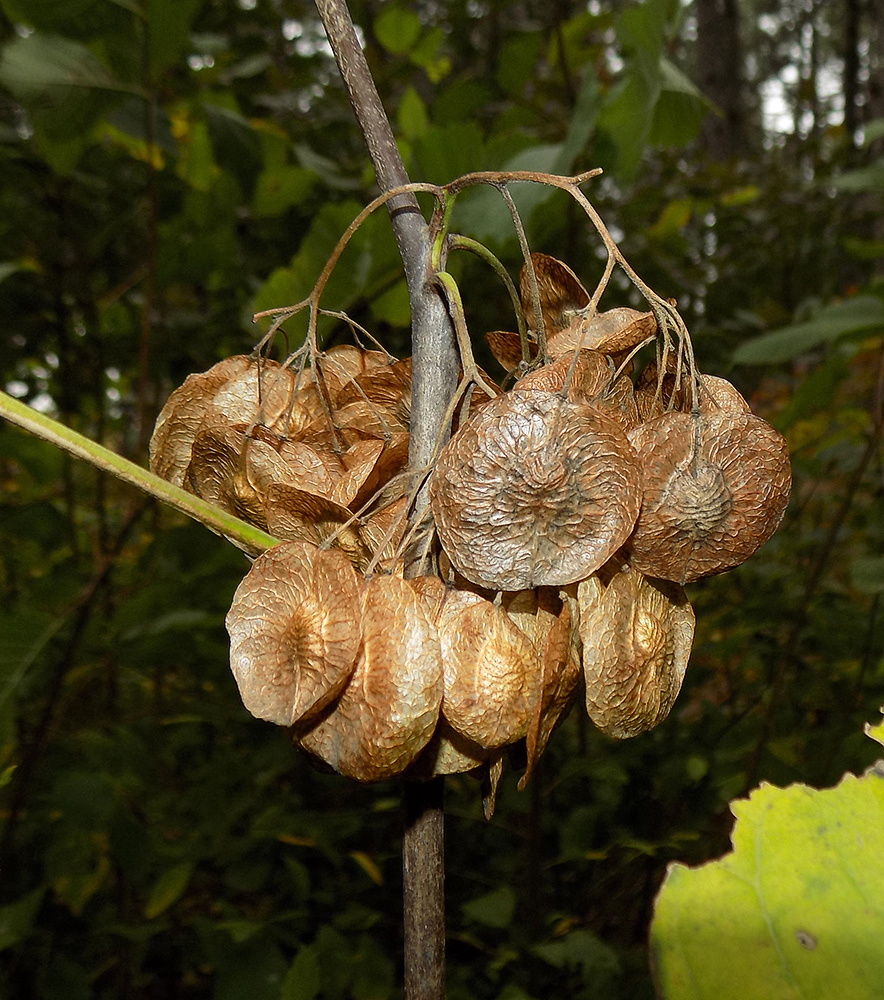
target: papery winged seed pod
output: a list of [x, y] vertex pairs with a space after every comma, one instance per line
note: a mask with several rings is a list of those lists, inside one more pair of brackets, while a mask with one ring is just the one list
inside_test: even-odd
[[603, 733], [616, 738], [628, 738], [653, 728], [666, 718], [680, 690], [689, 658], [694, 629], [694, 614], [681, 587], [664, 580], [652, 580], [621, 560], [614, 560], [603, 569], [578, 585], [579, 624], [583, 647], [582, 658], [586, 687], [586, 707], [591, 720]]
[[527, 374], [518, 381], [517, 386], [519, 390], [533, 389], [556, 393], [563, 390], [567, 383], [567, 397], [573, 401], [585, 403], [590, 402], [602, 392], [612, 379], [613, 371], [606, 356], [597, 351], [581, 350], [576, 352], [570, 351], [556, 360]]
[[244, 705], [255, 717], [286, 726], [316, 715], [342, 691], [354, 669], [360, 645], [360, 608], [357, 579], [351, 564], [340, 551], [325, 551], [305, 542], [285, 542], [258, 557], [236, 591], [226, 621], [230, 639], [230, 662]]
[[437, 618], [445, 678], [442, 714], [455, 731], [487, 749], [499, 747], [514, 742], [526, 734], [538, 692], [540, 664], [533, 644], [501, 608], [472, 592], [449, 590]]
[[784, 439], [769, 423], [750, 413], [724, 410], [696, 415], [670, 412], [639, 425], [628, 434], [640, 458], [643, 496], [640, 514], [628, 544], [631, 564], [646, 574], [684, 584], [741, 564], [774, 533], [782, 518], [788, 502], [791, 480], [788, 452]]
[[[590, 296], [570, 267], [552, 256], [532, 252], [531, 259], [535, 273], [539, 295], [539, 302], [547, 336], [551, 338], [556, 332], [568, 326], [578, 311], [589, 304]], [[537, 329], [527, 265], [523, 265], [520, 274], [519, 286], [522, 311], [526, 322], [530, 328]]]
[[246, 356], [234, 356], [223, 360], [204, 373], [192, 374], [170, 395], [156, 421], [149, 448], [151, 471], [178, 486], [183, 486], [186, 471], [190, 461], [194, 437], [217, 392], [230, 380], [244, 373], [252, 363]]
[[423, 602], [407, 582], [396, 576], [375, 576], [365, 584], [361, 604], [362, 641], [354, 674], [336, 702], [313, 725], [296, 727], [296, 743], [344, 775], [364, 782], [377, 781], [402, 773], [428, 743], [436, 727], [443, 695], [442, 657], [439, 636], [426, 611]]
[[556, 393], [518, 389], [489, 401], [444, 447], [429, 480], [430, 505], [441, 542], [454, 566], [472, 583], [499, 591], [563, 585], [584, 578], [600, 566], [622, 545], [632, 530], [639, 506], [639, 477], [635, 455], [619, 425], [595, 407], [573, 403]]
[[551, 588], [540, 588], [535, 591], [524, 591], [505, 596], [504, 605], [507, 613], [514, 622], [531, 640], [538, 654], [541, 669], [537, 685], [538, 691], [526, 734], [526, 770], [519, 783], [520, 789], [526, 784], [554, 729], [570, 708], [581, 671], [572, 633], [576, 631], [576, 622], [572, 622], [571, 605]]

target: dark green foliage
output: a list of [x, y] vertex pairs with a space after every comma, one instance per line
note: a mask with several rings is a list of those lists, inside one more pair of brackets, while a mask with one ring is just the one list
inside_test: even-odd
[[[875, 755], [859, 732], [882, 700], [882, 469], [880, 236], [865, 192], [878, 176], [833, 126], [799, 138], [769, 134], [737, 162], [712, 164], [692, 142], [706, 106], [687, 79], [692, 45], [674, 4], [539, 4], [352, 4], [413, 180], [449, 181], [460, 171], [538, 165], [557, 170], [607, 169], [585, 188], [637, 271], [659, 294], [678, 296], [703, 370], [728, 376], [789, 439], [795, 473], [794, 497], [781, 531], [740, 570], [690, 586], [699, 624], [685, 687], [671, 717], [654, 732], [621, 744], [602, 738], [576, 710], [558, 732], [525, 793], [506, 775], [493, 822], [483, 822], [475, 781], [463, 776], [447, 781], [448, 980], [451, 1000], [651, 997], [645, 945], [651, 906], [668, 860], [695, 863], [725, 851], [732, 820], [726, 803], [760, 779], [828, 785]], [[277, 729], [247, 717], [228, 671], [224, 613], [248, 562], [230, 546], [11, 427], [0, 439], [0, 995], [15, 1000], [240, 1000], [384, 1000], [401, 995], [399, 787], [364, 787], [312, 770]], [[304, 297], [341, 232], [374, 192], [365, 154], [311, 5], [298, 2], [3, 2], [0, 109], [0, 280], [4, 297], [0, 360], [3, 386], [143, 464], [153, 419], [171, 389], [225, 355], [249, 351], [258, 336], [251, 312]], [[409, 321], [394, 245], [381, 212], [349, 248], [327, 298], [404, 355]], [[560, 194], [520, 189], [533, 247], [566, 260], [590, 288], [605, 264], [586, 222]], [[473, 334], [514, 327], [506, 293], [481, 262], [465, 254], [453, 259]], [[516, 274], [520, 256], [505, 214], [488, 191], [459, 201], [463, 232], [486, 240]], [[774, 76], [783, 51], [758, 27], [746, 43]], [[632, 288], [615, 278], [601, 305], [637, 304]], [[824, 183], [848, 165], [873, 171], [842, 183], [837, 194]], [[304, 333], [296, 321], [286, 327], [290, 348]], [[792, 322], [777, 340], [753, 339]]]

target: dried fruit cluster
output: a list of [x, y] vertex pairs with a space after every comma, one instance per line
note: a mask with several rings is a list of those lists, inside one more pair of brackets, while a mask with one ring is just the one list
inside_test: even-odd
[[[526, 322], [547, 335], [488, 334], [489, 345], [503, 368], [522, 375], [508, 392], [474, 402], [428, 474], [429, 517], [407, 527], [416, 491], [406, 474], [411, 363], [353, 347], [332, 348], [296, 371], [261, 358], [231, 357], [176, 389], [160, 416], [150, 447], [153, 470], [285, 540], [259, 557], [237, 590], [228, 617], [232, 666], [245, 706], [253, 715], [291, 728], [294, 741], [316, 759], [357, 780], [372, 781], [400, 774], [413, 778], [480, 769], [495, 785], [506, 750], [524, 744], [527, 777], [584, 678], [588, 713], [597, 726], [614, 737], [634, 736], [665, 719], [681, 686], [693, 638], [694, 616], [681, 585], [740, 564], [774, 532], [787, 504], [791, 475], [784, 441], [725, 380], [697, 374], [688, 345], [672, 351], [653, 314], [618, 308], [599, 315], [573, 272], [553, 258], [533, 254], [534, 282], [523, 269], [522, 301]], [[405, 580], [403, 551], [410, 544], [428, 555], [429, 574]], [[657, 337], [659, 357], [632, 381], [631, 354]]]

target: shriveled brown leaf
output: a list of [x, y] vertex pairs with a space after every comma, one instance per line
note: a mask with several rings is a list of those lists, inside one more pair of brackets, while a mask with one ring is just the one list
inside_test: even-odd
[[443, 659], [445, 683], [442, 712], [455, 731], [486, 748], [495, 748], [511, 743], [525, 735], [532, 710], [540, 664], [532, 643], [501, 608], [471, 592], [449, 590], [437, 620]]
[[667, 717], [680, 689], [689, 658], [694, 629], [694, 613], [681, 587], [667, 581], [650, 579], [624, 562], [617, 562], [578, 585], [580, 631], [582, 639], [587, 711], [594, 724], [609, 736], [621, 739], [637, 735], [654, 727]]
[[441, 542], [453, 564], [468, 580], [480, 586], [500, 590], [522, 590], [544, 585], [558, 586], [584, 578], [600, 566], [623, 544], [633, 528], [639, 505], [639, 481], [636, 456], [618, 423], [595, 407], [575, 403], [543, 390], [515, 390], [494, 400], [472, 417], [443, 449], [429, 480], [430, 505]]
[[372, 782], [398, 775], [410, 765], [430, 739], [437, 724], [443, 692], [441, 651], [438, 634], [415, 591], [397, 576], [375, 576], [366, 583], [362, 600], [362, 645], [351, 680], [330, 710], [308, 729], [298, 731], [297, 740], [306, 751], [322, 759], [340, 773], [360, 781]]
[[195, 435], [216, 394], [227, 382], [249, 370], [250, 360], [245, 356], [234, 356], [222, 360], [206, 372], [189, 375], [183, 384], [172, 393], [158, 416], [149, 446], [150, 467], [152, 472], [180, 487], [184, 485], [185, 474], [191, 459], [191, 452]]
[[643, 502], [635, 530], [628, 543], [632, 565], [647, 575], [685, 583], [738, 566], [774, 533], [782, 518], [789, 499], [791, 476], [788, 452], [784, 439], [769, 423], [749, 413], [723, 410], [698, 416], [673, 411], [639, 425], [628, 434], [641, 460]]
[[225, 622], [231, 639], [230, 665], [246, 708], [253, 716], [285, 726], [316, 715], [342, 691], [355, 666], [360, 643], [360, 608], [357, 578], [347, 558], [335, 550], [323, 551], [305, 542], [285, 542], [258, 556], [236, 591]]

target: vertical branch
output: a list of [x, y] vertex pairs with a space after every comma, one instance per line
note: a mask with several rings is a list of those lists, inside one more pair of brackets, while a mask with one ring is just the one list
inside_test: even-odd
[[[430, 245], [427, 228], [414, 195], [405, 194], [391, 198], [387, 205], [404, 268], [409, 295], [412, 324], [412, 389], [409, 464], [411, 470], [423, 469], [429, 462], [446, 417], [446, 410], [457, 384], [458, 362], [453, 323], [440, 296], [431, 284]], [[427, 783], [407, 782], [402, 785], [405, 822], [403, 841], [403, 864], [405, 924], [405, 976], [407, 1000], [442, 1000], [444, 993], [444, 887], [442, 778]], [[315, 0], [380, 186], [384, 192], [409, 182], [386, 115], [344, 0]], [[413, 520], [419, 518], [427, 500], [422, 493], [416, 502]], [[406, 565], [406, 575], [416, 575], [420, 565]]]

